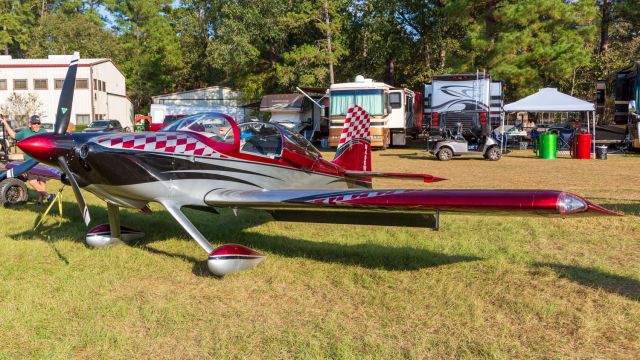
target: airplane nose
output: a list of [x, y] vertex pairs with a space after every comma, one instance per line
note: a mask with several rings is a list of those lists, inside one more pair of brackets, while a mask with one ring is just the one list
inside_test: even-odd
[[47, 133], [45, 134], [38, 134], [25, 139], [18, 142], [17, 145], [26, 154], [43, 163], [56, 164], [58, 156], [63, 156], [67, 157], [73, 154], [73, 150], [75, 147], [75, 143], [72, 137], [68, 135], [58, 135], [51, 133]]

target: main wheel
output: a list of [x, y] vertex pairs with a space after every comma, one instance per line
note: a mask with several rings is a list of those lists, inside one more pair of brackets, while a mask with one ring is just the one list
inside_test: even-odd
[[13, 178], [9, 178], [0, 182], [0, 206], [13, 205], [23, 202], [26, 202], [28, 199], [28, 191], [27, 187], [24, 182], [18, 179]]
[[501, 149], [496, 146], [489, 148], [484, 155], [485, 159], [493, 161], [496, 161], [500, 159], [502, 154], [501, 153]]
[[450, 148], [446, 147], [442, 147], [436, 154], [436, 157], [441, 161], [446, 161], [451, 160], [453, 156], [453, 152]]

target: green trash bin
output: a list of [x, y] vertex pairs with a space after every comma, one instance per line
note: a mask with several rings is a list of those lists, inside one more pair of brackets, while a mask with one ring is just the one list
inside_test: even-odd
[[557, 134], [553, 133], [546, 133], [540, 136], [539, 151], [539, 158], [544, 159], [556, 159], [557, 147]]
[[135, 126], [135, 131], [138, 132], [142, 132], [149, 131], [149, 122], [146, 120], [141, 120], [143, 121], [139, 121]]

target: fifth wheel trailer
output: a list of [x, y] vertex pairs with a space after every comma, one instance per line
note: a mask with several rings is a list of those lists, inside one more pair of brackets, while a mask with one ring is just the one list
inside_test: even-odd
[[424, 84], [424, 112], [423, 129], [429, 132], [430, 137], [442, 137], [446, 130], [454, 131], [460, 123], [464, 131], [480, 132], [484, 135], [489, 135], [492, 127], [499, 126], [504, 116], [503, 105], [504, 101], [502, 81], [493, 80], [487, 73], [467, 73], [465, 74], [450, 74], [434, 76], [431, 83]]

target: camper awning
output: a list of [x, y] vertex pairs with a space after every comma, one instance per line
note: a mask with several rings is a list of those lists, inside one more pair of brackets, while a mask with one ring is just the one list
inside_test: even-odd
[[594, 104], [571, 96], [560, 92], [555, 88], [541, 88], [538, 92], [512, 103], [504, 105], [505, 112], [570, 112], [595, 111]]
[[280, 112], [284, 111], [291, 112], [302, 112], [303, 106], [304, 95], [300, 94], [276, 94], [272, 95], [267, 95], [262, 98], [260, 105], [260, 111], [270, 112], [275, 111]]

